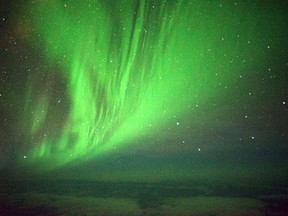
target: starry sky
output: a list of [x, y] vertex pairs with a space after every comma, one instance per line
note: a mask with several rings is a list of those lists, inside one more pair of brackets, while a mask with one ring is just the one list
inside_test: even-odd
[[104, 176], [111, 178], [115, 166], [122, 170], [137, 173], [145, 166], [153, 176], [161, 167], [163, 179], [171, 177], [171, 169], [176, 170], [174, 176], [182, 177], [184, 173], [201, 173], [192, 168], [194, 164], [221, 162], [224, 167], [232, 161], [245, 164], [251, 161], [286, 166], [288, 149], [288, 57], [287, 3], [283, 1], [238, 1], [158, 0], [84, 0], [80, 1], [66, 0], [12, 0], [1, 0], [0, 105], [0, 169], [13, 172], [26, 171], [30, 173], [52, 172], [85, 168], [85, 174], [94, 173], [89, 177]]

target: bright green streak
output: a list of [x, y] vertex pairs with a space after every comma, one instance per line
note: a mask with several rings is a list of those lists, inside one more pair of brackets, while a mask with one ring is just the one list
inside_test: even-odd
[[[153, 132], [158, 128], [163, 127], [175, 116], [185, 115], [190, 108], [206, 98], [210, 94], [220, 94], [214, 91], [219, 82], [230, 81], [238, 75], [232, 71], [241, 70], [250, 64], [241, 65], [242, 59], [250, 55], [256, 56], [259, 49], [247, 46], [247, 41], [243, 40], [242, 44], [238, 44], [237, 39], [238, 31], [243, 32], [245, 26], [237, 26], [238, 20], [231, 11], [232, 5], [225, 8], [219, 8], [217, 4], [194, 1], [137, 1], [133, 0], [95, 1], [84, 0], [78, 1], [36, 1], [30, 5], [29, 15], [34, 25], [33, 29], [35, 33], [33, 41], [36, 45], [41, 38], [48, 62], [52, 65], [61, 60], [61, 71], [59, 75], [66, 83], [66, 92], [70, 101], [70, 106], [67, 110], [67, 118], [57, 136], [46, 136], [34, 142], [31, 138], [49, 124], [48, 106], [53, 99], [47, 90], [41, 94], [45, 95], [31, 102], [31, 96], [36, 89], [28, 89], [25, 113], [29, 127], [26, 148], [30, 152], [27, 156], [27, 161], [46, 169], [52, 169], [83, 158], [88, 159], [112, 151], [120, 146]], [[250, 31], [246, 31], [241, 37], [247, 37]], [[57, 108], [49, 106], [57, 114]], [[255, 25], [248, 20], [246, 24]], [[217, 26], [216, 19], [221, 25]], [[231, 58], [235, 61], [231, 65]]]

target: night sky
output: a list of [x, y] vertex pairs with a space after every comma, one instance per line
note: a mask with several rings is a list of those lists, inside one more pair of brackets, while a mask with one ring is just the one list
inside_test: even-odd
[[57, 176], [76, 178], [157, 180], [190, 178], [208, 176], [217, 178], [218, 173], [238, 176], [241, 169], [244, 177], [264, 177], [254, 170], [269, 170], [264, 176], [287, 176], [288, 130], [288, 30], [287, 3], [279, 1], [239, 1], [157, 0], [80, 0], [37, 0], [17, 1], [1, 0], [0, 28], [0, 168], [3, 172], [15, 175], [32, 175], [58, 173]]

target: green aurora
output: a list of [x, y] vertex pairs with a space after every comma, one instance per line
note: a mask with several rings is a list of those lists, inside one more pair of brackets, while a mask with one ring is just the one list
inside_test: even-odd
[[[31, 74], [27, 82], [25, 96], [25, 105], [21, 122], [25, 127], [22, 152], [19, 156], [19, 163], [47, 170], [58, 168], [78, 160], [88, 160], [116, 150], [126, 145], [137, 145], [137, 140], [155, 133], [177, 117], [193, 116], [193, 108], [212, 95], [220, 101], [224, 101], [223, 92], [227, 90], [220, 83], [227, 83], [228, 87], [236, 84], [239, 77], [251, 72], [250, 67], [266, 60], [269, 56], [266, 42], [258, 40], [259, 36], [269, 38], [281, 30], [281, 19], [275, 16], [269, 23], [270, 16], [265, 17], [270, 26], [276, 21], [280, 25], [272, 31], [267, 31], [266, 26], [260, 25], [253, 17], [266, 12], [270, 9], [258, 6], [254, 3], [244, 3], [245, 10], [239, 10], [235, 2], [226, 1], [223, 6], [217, 1], [176, 0], [156, 1], [134, 0], [98, 1], [83, 0], [79, 1], [40, 0], [27, 3], [23, 10], [27, 19], [23, 25], [29, 33], [29, 44], [45, 53], [45, 61], [50, 69]], [[271, 42], [270, 47], [280, 46]]]

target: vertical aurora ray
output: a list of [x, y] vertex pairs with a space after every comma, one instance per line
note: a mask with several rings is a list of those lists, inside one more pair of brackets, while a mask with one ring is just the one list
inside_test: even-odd
[[[59, 82], [65, 82], [65, 88], [59, 96], [50, 92], [49, 87], [42, 87], [36, 97], [34, 93], [40, 89], [33, 84], [37, 81], [38, 74], [28, 83], [24, 116], [28, 126], [25, 149], [28, 153], [26, 162], [47, 169], [52, 169], [82, 158], [91, 158], [109, 151], [138, 137], [145, 136], [157, 128], [164, 126], [172, 116], [183, 115], [200, 100], [215, 92], [215, 87], [220, 82], [233, 78], [230, 73], [241, 60], [234, 59], [235, 64], [228, 63], [227, 56], [235, 56], [238, 51], [244, 56], [248, 53], [257, 55], [257, 49], [239, 45], [233, 39], [220, 42], [222, 37], [233, 38], [238, 34], [239, 28], [235, 27], [238, 21], [228, 7], [224, 11], [225, 17], [222, 17], [222, 12], [209, 9], [211, 3], [202, 3], [200, 7], [197, 1], [133, 1], [128, 0], [106, 1], [60, 1], [56, 0], [30, 2], [28, 11], [33, 27], [32, 43], [41, 43], [49, 65], [60, 64], [59, 68], [53, 72]], [[215, 19], [220, 19], [223, 27], [213, 26]], [[203, 13], [213, 13], [208, 16], [203, 16]], [[225, 49], [227, 45], [236, 49]], [[215, 72], [221, 75], [215, 79]], [[47, 82], [52, 78], [45, 78]]]

